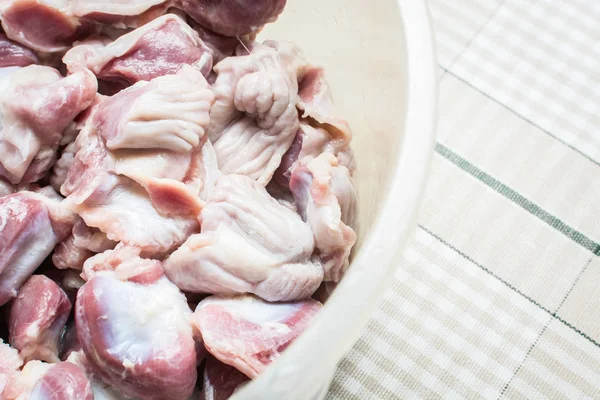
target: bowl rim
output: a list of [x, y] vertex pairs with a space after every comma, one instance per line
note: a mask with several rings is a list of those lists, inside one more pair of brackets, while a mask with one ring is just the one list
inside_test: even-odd
[[[330, 374], [324, 384], [328, 385], [338, 363], [345, 354], [360, 337], [372, 314], [399, 265], [406, 243], [413, 237], [417, 217], [429, 173], [435, 140], [437, 112], [438, 65], [436, 61], [434, 38], [429, 10], [424, 0], [396, 0], [404, 32], [405, 58], [406, 111], [400, 157], [390, 167], [394, 169], [386, 196], [370, 233], [355, 256], [350, 269], [310, 327], [274, 362], [256, 379], [234, 395], [231, 399], [278, 398], [276, 393], [271, 398], [266, 390], [289, 394], [290, 380], [301, 379], [306, 382], [296, 381], [298, 388], [314, 386], [317, 391], [322, 388], [324, 367], [319, 364], [328, 363]], [[306, 376], [306, 370], [298, 366], [317, 361], [314, 376]], [[343, 295], [360, 289], [360, 295], [353, 296]], [[278, 385], [280, 380], [289, 380], [284, 384]], [[304, 376], [297, 378], [301, 370]], [[324, 336], [333, 337], [325, 341]]]

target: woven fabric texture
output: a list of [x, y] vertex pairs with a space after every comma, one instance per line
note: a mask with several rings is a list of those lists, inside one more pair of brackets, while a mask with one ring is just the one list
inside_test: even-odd
[[416, 237], [407, 250], [393, 282], [362, 337], [339, 366], [326, 399], [502, 399], [600, 399], [600, 22], [600, 1], [590, 0], [429, 0], [438, 48], [440, 97], [438, 137], [431, 174], [418, 223]]

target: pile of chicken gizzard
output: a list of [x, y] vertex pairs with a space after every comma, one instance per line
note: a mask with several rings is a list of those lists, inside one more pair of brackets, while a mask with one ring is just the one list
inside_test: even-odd
[[0, 2], [0, 340], [0, 399], [226, 399], [263, 371], [307, 327], [348, 267], [350, 252], [357, 239], [354, 227], [357, 197], [352, 180], [355, 164], [350, 144], [352, 134], [346, 121], [337, 114], [323, 69], [308, 62], [293, 43], [256, 40], [260, 29], [283, 13], [286, 0], [6, 0]]

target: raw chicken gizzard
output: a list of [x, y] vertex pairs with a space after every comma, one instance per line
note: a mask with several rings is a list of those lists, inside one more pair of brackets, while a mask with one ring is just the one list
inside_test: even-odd
[[0, 2], [0, 324], [0, 400], [187, 399], [227, 400], [270, 366], [312, 323], [325, 300], [347, 271], [356, 236], [357, 195], [352, 179], [355, 168], [350, 127], [335, 107], [324, 69], [308, 62], [294, 43], [256, 40], [264, 25], [276, 21], [287, 0], [4, 0]]

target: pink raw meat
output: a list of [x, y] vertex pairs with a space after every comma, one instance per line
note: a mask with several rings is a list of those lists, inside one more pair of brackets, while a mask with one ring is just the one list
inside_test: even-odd
[[325, 281], [338, 282], [342, 277], [349, 264], [349, 256], [352, 248], [356, 242], [357, 236], [352, 227], [356, 213], [357, 195], [349, 172], [347, 168], [339, 164], [337, 159], [332, 153], [324, 153], [316, 158], [308, 160], [307, 165], [301, 165], [292, 172], [289, 187], [296, 201], [298, 211], [302, 217], [310, 226], [314, 235], [316, 253], [321, 261], [325, 272]]
[[37, 193], [24, 191], [8, 195], [0, 198], [0, 247], [2, 251], [0, 255], [0, 307], [17, 295], [18, 290], [34, 271], [50, 253], [56, 244], [67, 237], [75, 220], [75, 216], [66, 210], [58, 201]]
[[355, 161], [350, 145], [352, 138], [352, 132], [347, 122], [340, 116], [334, 105], [330, 87], [326, 79], [323, 68], [313, 66], [306, 61], [301, 51], [293, 44], [286, 42], [265, 41], [265, 45], [276, 49], [287, 62], [295, 67], [298, 78], [298, 100], [296, 105], [302, 117], [299, 129], [291, 146], [282, 158], [281, 164], [275, 173], [275, 179], [282, 188], [288, 189], [291, 173], [299, 166], [301, 161], [305, 164], [323, 153], [332, 153], [338, 158], [338, 162], [347, 168], [352, 175], [355, 168]]
[[74, 364], [67, 362], [60, 362], [53, 365], [39, 381], [35, 385], [32, 390], [31, 395], [31, 399], [58, 400], [94, 400], [90, 383], [83, 370]]
[[196, 32], [189, 27], [182, 19], [175, 15], [169, 14], [160, 17], [149, 23], [120, 37], [116, 41], [103, 44], [97, 40], [88, 45], [84, 42], [74, 47], [65, 54], [63, 60], [70, 70], [82, 66], [89, 69], [100, 79], [117, 82], [125, 87], [142, 80], [149, 81], [157, 77], [175, 73], [185, 64], [191, 65], [201, 71], [207, 77], [212, 68], [212, 57], [210, 49], [206, 47]]
[[200, 196], [208, 190], [207, 186], [213, 179], [210, 175], [217, 173], [211, 146], [203, 135], [209, 122], [209, 113], [214, 97], [203, 76], [198, 70], [186, 65], [177, 74], [158, 77], [149, 82], [140, 82], [95, 105], [92, 116], [77, 138], [75, 159], [61, 190], [67, 197], [67, 206], [82, 217], [88, 226], [100, 229], [109, 239], [142, 248], [146, 253], [164, 253], [179, 245], [198, 228], [197, 214], [205, 203]]
[[312, 299], [293, 303], [269, 303], [252, 296], [247, 295], [230, 298], [214, 296], [209, 297], [201, 302], [194, 313], [193, 320], [200, 330], [205, 346], [210, 353], [224, 363], [233, 366], [251, 378], [255, 378], [273, 361], [284, 351], [287, 346], [307, 328], [313, 318], [322, 307], [320, 303]]
[[95, 254], [89, 250], [78, 246], [75, 243], [75, 239], [73, 235], [71, 235], [64, 241], [57, 245], [52, 256], [52, 261], [55, 267], [59, 269], [69, 269], [82, 270], [84, 262]]
[[258, 30], [267, 23], [274, 22], [285, 7], [286, 0], [176, 0], [175, 5], [183, 10], [201, 25], [215, 32], [228, 36], [236, 36], [254, 32]]
[[89, 259], [84, 264], [82, 276], [87, 282], [96, 276], [105, 272], [114, 272], [114, 277], [122, 281], [127, 281], [142, 284], [149, 284], [153, 283], [164, 275], [164, 271], [161, 261], [145, 259], [140, 258], [140, 249], [135, 247], [128, 247], [120, 244], [113, 250], [108, 250]]
[[210, 354], [207, 358], [204, 370], [202, 400], [227, 400], [238, 390], [251, 380], [248, 377], [233, 367], [223, 363]]
[[0, 14], [4, 30], [9, 38], [35, 50], [45, 52], [55, 52], [66, 50], [74, 42], [81, 39], [97, 30], [97, 27], [90, 23], [78, 19], [70, 15], [67, 9], [70, 0], [5, 0], [0, 5]]
[[213, 87], [216, 99], [211, 111], [211, 119], [208, 131], [209, 137], [213, 144], [220, 169], [223, 173], [246, 175], [256, 180], [264, 186], [268, 184], [279, 165], [284, 154], [290, 147], [299, 126], [298, 113], [296, 106], [298, 95], [296, 68], [289, 59], [271, 47], [258, 44], [254, 44], [249, 55], [239, 55], [248, 53], [243, 47], [238, 48], [239, 56], [226, 58], [215, 66], [214, 70], [218, 75]]
[[2, 126], [0, 134], [0, 175], [15, 184], [35, 182], [41, 178], [54, 162], [63, 132], [78, 114], [90, 105], [95, 97], [97, 86], [95, 77], [90, 72], [80, 71], [63, 78], [58, 71], [49, 67], [31, 65], [14, 71], [10, 74], [3, 76], [0, 83], [0, 111]]
[[71, 308], [71, 304], [65, 292], [52, 280], [42, 275], [34, 275], [20, 288], [19, 293], [12, 303], [9, 321], [9, 340], [11, 345], [20, 351], [20, 355], [26, 362], [30, 360], [40, 360], [50, 362], [59, 362], [59, 338], [66, 324]]
[[94, 400], [90, 383], [82, 369], [73, 363], [67, 362], [60, 362], [56, 364], [48, 364], [38, 361], [30, 361], [24, 367], [22, 371], [12, 375], [1, 396], [2, 400], [25, 400], [30, 399], [59, 400]]
[[[170, 399], [185, 399], [192, 394], [196, 381], [196, 353], [190, 320], [191, 314], [184, 295], [164, 276], [151, 282], [146, 278], [143, 284], [120, 280], [124, 277], [113, 271], [100, 271], [79, 290], [75, 311], [78, 336], [85, 354], [99, 376], [108, 383], [115, 386], [126, 395], [143, 399], [164, 399], [167, 392]], [[157, 261], [130, 257], [122, 262], [137, 264], [134, 268], [125, 267], [131, 271], [153, 269]], [[143, 262], [149, 264], [148, 268], [142, 267]]]
[[19, 44], [8, 39], [8, 37], [4, 34], [0, 32], [0, 68], [10, 67], [13, 66], [24, 67], [31, 64], [37, 64], [39, 60], [37, 56], [29, 49]]
[[189, 17], [188, 22], [193, 29], [199, 34], [199, 36], [208, 48], [212, 51], [213, 59], [213, 63], [216, 64], [226, 58], [234, 55], [236, 50], [240, 43], [244, 43], [249, 46], [252, 41], [248, 35], [232, 37], [233, 36], [225, 36], [210, 30], [202, 26]]
[[269, 301], [288, 301], [307, 298], [317, 289], [323, 278], [322, 266], [310, 258], [314, 248], [313, 236], [309, 226], [302, 221], [298, 214], [273, 199], [262, 185], [248, 177], [239, 175], [223, 175], [217, 181], [212, 198], [200, 215], [202, 222], [201, 233], [192, 236], [164, 262], [167, 276], [182, 290], [199, 293], [225, 294], [253, 293]]
[[12, 348], [7, 344], [0, 339], [0, 398], [2, 398], [2, 393], [7, 383], [13, 374], [17, 373], [23, 364], [23, 361], [16, 349]]
[[80, 218], [75, 224], [73, 228], [72, 233], [66, 240], [58, 244], [51, 259], [55, 267], [61, 269], [70, 269], [81, 270], [86, 260], [94, 255], [111, 249], [115, 247], [117, 243], [108, 239], [105, 234], [95, 228], [91, 228], [86, 225]]
[[347, 121], [339, 117], [338, 113], [333, 103], [333, 99], [330, 87], [326, 80], [324, 69], [319, 67], [308, 65], [299, 76], [300, 80], [299, 85], [299, 98], [298, 107], [303, 113], [303, 118], [311, 118], [323, 127], [331, 136], [333, 141], [342, 141], [347, 147], [352, 139], [352, 133]]

